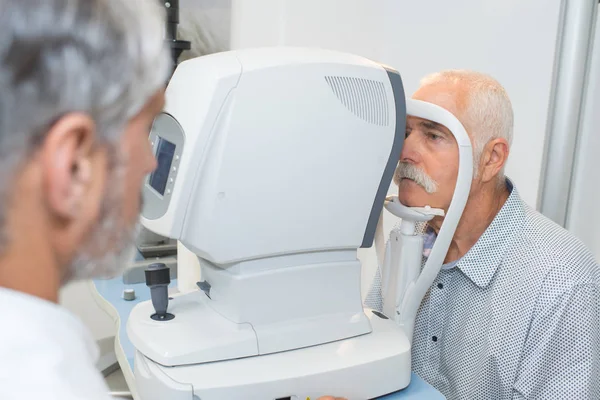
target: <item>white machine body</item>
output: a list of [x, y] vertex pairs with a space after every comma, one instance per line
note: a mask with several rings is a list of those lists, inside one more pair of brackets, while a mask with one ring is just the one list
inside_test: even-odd
[[155, 312], [150, 301], [136, 306], [128, 319], [128, 334], [137, 351], [135, 372], [141, 399], [174, 399], [178, 390], [186, 400], [193, 395], [203, 400], [239, 398], [276, 399], [288, 396], [313, 396], [334, 393], [351, 399], [376, 397], [405, 388], [410, 380], [410, 342], [398, 324], [381, 314], [363, 310], [360, 289], [361, 266], [356, 249], [371, 246], [380, 214], [402, 147], [405, 131], [405, 98], [399, 73], [367, 59], [333, 51], [296, 48], [265, 48], [218, 53], [180, 63], [167, 87], [165, 111], [156, 119], [150, 136], [158, 161], [158, 169], [148, 177], [144, 190], [143, 225], [155, 233], [178, 240], [198, 256], [202, 267], [200, 289], [172, 296], [168, 311], [176, 316], [171, 321], [155, 321], [149, 317]]
[[[403, 389], [410, 383], [412, 326], [417, 307], [435, 276], [435, 264], [425, 271], [427, 279], [418, 278], [418, 267], [412, 269], [406, 282], [392, 291], [410, 294], [414, 299], [393, 302], [393, 318], [362, 307], [360, 288], [361, 267], [356, 249], [371, 246], [405, 136], [406, 101], [399, 73], [362, 57], [326, 50], [278, 47], [224, 52], [186, 61], [178, 66], [167, 88], [165, 110], [155, 121], [150, 137], [159, 166], [148, 178], [144, 190], [143, 226], [156, 233], [179, 241], [198, 256], [202, 271], [198, 289], [174, 295], [167, 310], [176, 317], [164, 322], [149, 318], [155, 311], [149, 301], [135, 306], [128, 320], [128, 334], [136, 350], [135, 373], [140, 399], [303, 399], [333, 394], [351, 399], [371, 399]], [[454, 129], [456, 120], [449, 114], [433, 120]], [[417, 104], [414, 116], [429, 117]], [[444, 240], [433, 248], [437, 254], [443, 251]], [[453, 217], [462, 207], [453, 201]]]
[[[157, 140], [181, 137], [181, 146], [176, 147], [164, 194], [157, 192], [148, 181], [144, 195], [146, 203], [142, 217], [143, 225], [152, 231], [169, 238], [177, 238], [200, 257], [220, 265], [284, 255], [326, 250], [351, 249], [370, 244], [367, 238], [367, 224], [372, 238], [381, 204], [373, 205], [376, 194], [385, 194], [383, 171], [388, 172], [390, 181], [397, 160], [390, 161], [392, 151], [399, 156], [405, 128], [401, 128], [401, 137], [396, 135], [396, 102], [387, 69], [366, 59], [342, 53], [309, 49], [268, 48], [226, 52], [200, 57], [180, 64], [168, 85], [164, 112], [156, 120], [151, 138], [154, 146], [158, 146]], [[399, 107], [405, 113], [403, 93]], [[285, 227], [286, 235], [281, 235], [283, 224], [293, 224]]]
[[401, 329], [391, 320], [382, 318], [367, 310], [373, 329], [372, 333], [334, 342], [279, 353], [206, 363], [168, 367], [155, 362], [138, 351], [135, 356], [134, 365], [136, 384], [141, 399], [197, 400], [234, 399], [292, 399], [296, 400], [315, 399], [328, 393], [335, 393], [350, 400], [365, 400], [401, 390], [410, 384], [410, 343]]

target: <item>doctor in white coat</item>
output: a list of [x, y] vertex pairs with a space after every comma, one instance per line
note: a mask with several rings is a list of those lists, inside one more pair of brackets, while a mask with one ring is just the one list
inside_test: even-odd
[[95, 367], [98, 350], [92, 337], [81, 322], [57, 304], [59, 289], [70, 280], [114, 275], [130, 256], [129, 248], [140, 210], [140, 190], [144, 176], [154, 169], [156, 162], [148, 142], [149, 129], [155, 116], [163, 107], [165, 85], [171, 70], [169, 50], [163, 39], [164, 15], [159, 2], [149, 0], [0, 0], [0, 252], [0, 302], [2, 309], [0, 328], [0, 399], [89, 400], [110, 398], [103, 379]]

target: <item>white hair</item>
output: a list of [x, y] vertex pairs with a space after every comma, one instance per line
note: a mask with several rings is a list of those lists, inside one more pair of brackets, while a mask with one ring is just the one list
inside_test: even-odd
[[[507, 93], [500, 83], [489, 75], [469, 70], [446, 70], [428, 75], [421, 80], [421, 86], [427, 86], [442, 83], [456, 84], [464, 88], [467, 95], [465, 107], [465, 117], [471, 131], [473, 151], [474, 174], [477, 175], [479, 164], [484, 148], [491, 139], [502, 138], [508, 142], [509, 148], [512, 143], [514, 118], [512, 105]], [[499, 172], [499, 179], [503, 184], [504, 168]]]
[[[159, 88], [167, 82], [171, 69], [169, 49], [165, 41], [165, 13], [163, 7], [155, 0], [0, 0], [0, 24], [2, 32], [0, 40], [0, 230], [5, 234], [6, 203], [10, 185], [18, 169], [41, 144], [49, 127], [63, 115], [72, 112], [84, 112], [94, 120], [99, 143], [115, 146], [128, 121], [138, 113]], [[0, 236], [0, 250], [6, 240]]]

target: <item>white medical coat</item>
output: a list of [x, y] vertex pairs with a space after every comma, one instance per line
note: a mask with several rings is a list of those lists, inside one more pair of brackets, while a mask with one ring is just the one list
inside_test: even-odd
[[53, 400], [106, 400], [110, 399], [105, 381], [95, 365], [99, 355], [98, 347], [88, 329], [73, 315], [59, 305], [22, 293], [0, 287], [0, 302], [2, 306], [0, 315], [0, 399], [5, 400], [17, 399], [22, 400], [36, 399]]

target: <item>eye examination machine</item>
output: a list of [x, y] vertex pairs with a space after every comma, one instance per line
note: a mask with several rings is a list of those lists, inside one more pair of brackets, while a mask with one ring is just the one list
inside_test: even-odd
[[[142, 225], [151, 232], [180, 242], [198, 257], [201, 273], [195, 290], [168, 294], [169, 269], [158, 264], [145, 272], [153, 299], [134, 306], [127, 323], [127, 333], [136, 351], [134, 365], [135, 382], [141, 399], [198, 400], [233, 399], [314, 399], [327, 394], [354, 399], [371, 399], [403, 389], [410, 384], [412, 330], [418, 306], [436, 276], [465, 203], [471, 174], [471, 148], [463, 128], [452, 115], [432, 105], [406, 99], [399, 72], [367, 59], [344, 53], [314, 49], [276, 47], [223, 52], [189, 60], [179, 64], [167, 87], [165, 109], [155, 120], [150, 138], [159, 166], [145, 181]], [[410, 209], [386, 197], [403, 145], [407, 113], [445, 124], [457, 138], [461, 163], [457, 191], [429, 261], [421, 271], [419, 239], [413, 241], [415, 221], [424, 221], [441, 212], [433, 209]], [[403, 218], [403, 254], [397, 257], [397, 248], [389, 248], [382, 264], [386, 295], [385, 314], [363, 308], [361, 293], [361, 266], [356, 249], [371, 247], [380, 231], [379, 220], [384, 207]], [[410, 264], [394, 272], [390, 264]]]

